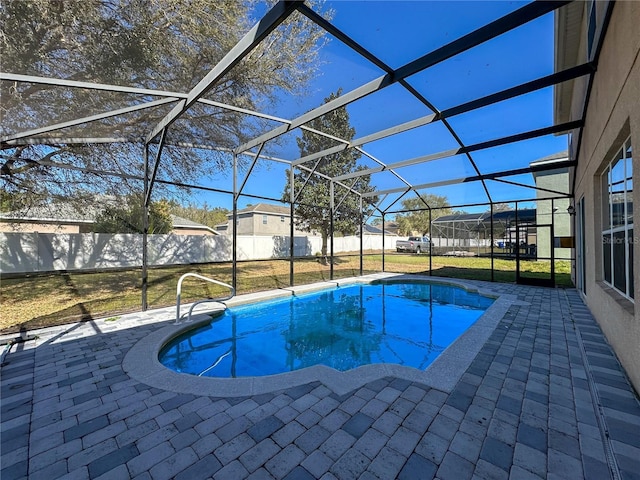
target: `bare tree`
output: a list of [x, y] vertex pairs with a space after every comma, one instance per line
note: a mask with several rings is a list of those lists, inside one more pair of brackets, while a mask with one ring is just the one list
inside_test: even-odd
[[[223, 57], [254, 24], [259, 2], [255, 0], [237, 1], [183, 0], [87, 0], [83, 1], [7, 0], [0, 7], [0, 52], [3, 72], [184, 93], [195, 86]], [[4, 191], [21, 194], [24, 204], [54, 198], [74, 199], [93, 198], [97, 192], [109, 195], [124, 195], [141, 189], [143, 139], [175, 104], [166, 104], [85, 124], [52, 131], [47, 145], [10, 145], [4, 142], [0, 147], [0, 177]], [[296, 11], [206, 94], [206, 99], [256, 111], [274, 104], [282, 95], [299, 95], [316, 72], [318, 50], [325, 40], [323, 31]], [[2, 81], [0, 85], [0, 135], [4, 136], [156, 100], [162, 97], [19, 82]], [[212, 145], [218, 148], [231, 148], [262, 131], [266, 121], [215, 106], [198, 104], [169, 128], [160, 174], [163, 178], [180, 182], [194, 181], [205, 172], [217, 172], [229, 165], [229, 156], [218, 152], [174, 147], [181, 142]], [[95, 144], [61, 144], [56, 138], [95, 138], [114, 137], [124, 139], [123, 143]]]

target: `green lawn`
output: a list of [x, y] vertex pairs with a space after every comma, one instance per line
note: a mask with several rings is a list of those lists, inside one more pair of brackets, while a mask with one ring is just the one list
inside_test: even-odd
[[[484, 280], [491, 280], [491, 257], [465, 257], [433, 256], [431, 263], [433, 275], [457, 278]], [[429, 273], [429, 256], [401, 255], [386, 256], [385, 271], [414, 273], [423, 272]], [[516, 282], [516, 261], [507, 259], [494, 258], [494, 281], [501, 282]], [[521, 273], [533, 278], [550, 278], [550, 261], [524, 260], [520, 262]], [[564, 287], [569, 287], [573, 286], [571, 279], [571, 266], [569, 261], [555, 261], [555, 281], [557, 286]]]
[[[28, 276], [17, 278], [3, 278], [0, 290], [2, 313], [0, 320], [0, 332], [6, 333], [73, 322], [83, 319], [109, 317], [141, 309], [141, 269], [127, 271], [91, 273], [72, 273]], [[150, 308], [175, 305], [177, 281], [182, 274], [193, 271], [231, 284], [231, 263], [184, 266], [150, 269], [148, 279], [148, 304]], [[270, 260], [262, 261], [242, 262], [238, 264], [238, 294], [285, 287], [289, 286], [289, 260]], [[432, 275], [457, 278], [491, 280], [491, 259], [482, 257], [440, 257], [432, 257]], [[429, 257], [421, 254], [385, 254], [385, 272], [429, 274]], [[297, 259], [294, 264], [295, 285], [301, 285], [330, 279], [330, 266], [321, 264], [316, 258]], [[182, 301], [186, 303], [198, 299], [222, 296], [227, 290], [209, 283], [190, 278], [183, 282]], [[360, 265], [359, 256], [343, 255], [334, 260], [334, 279], [359, 275]], [[515, 260], [494, 259], [494, 280], [500, 282], [515, 282]], [[549, 277], [550, 262], [522, 261], [521, 270], [529, 276]], [[556, 261], [556, 285], [571, 286], [570, 261]], [[382, 271], [382, 254], [365, 254], [363, 261], [363, 274]]]

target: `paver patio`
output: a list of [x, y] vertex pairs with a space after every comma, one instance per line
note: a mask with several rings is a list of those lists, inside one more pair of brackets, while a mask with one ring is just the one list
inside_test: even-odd
[[451, 392], [393, 377], [376, 380], [340, 396], [318, 381], [273, 393], [237, 398], [223, 398], [166, 391], [132, 379], [123, 371], [123, 358], [135, 343], [170, 321], [172, 310], [127, 315], [116, 321], [99, 320], [33, 332], [34, 338], [5, 350], [1, 374], [2, 479], [26, 478], [255, 479], [353, 479], [462, 479], [473, 478], [498, 479], [640, 479], [640, 404], [614, 354], [576, 291], [473, 282], [500, 292], [516, 295], [521, 302], [512, 305]]

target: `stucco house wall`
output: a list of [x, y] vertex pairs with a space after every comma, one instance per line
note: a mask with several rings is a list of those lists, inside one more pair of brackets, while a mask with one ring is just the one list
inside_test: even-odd
[[[21, 216], [12, 214], [0, 214], [0, 233], [19, 233], [66, 234], [89, 233], [93, 232], [95, 212], [83, 215], [79, 214], [74, 218], [70, 215], [56, 217], [55, 212], [37, 211], [35, 214], [27, 212]], [[173, 228], [171, 233], [177, 235], [218, 235], [216, 231], [206, 226], [178, 216], [172, 215]], [[43, 212], [49, 215], [42, 215]]]
[[[615, 4], [604, 41], [588, 105], [575, 175], [575, 198], [577, 203], [584, 197], [585, 271], [585, 287], [584, 300], [597, 320], [624, 367], [636, 390], [640, 392], [640, 308], [636, 307], [634, 301], [625, 297], [603, 282], [602, 208], [601, 173], [629, 136], [635, 154], [633, 158], [633, 183], [638, 185], [640, 181], [640, 38], [640, 2], [622, 1]], [[640, 301], [640, 256], [636, 232], [633, 241], [635, 251], [633, 257], [634, 297], [636, 302]], [[640, 196], [633, 194], [634, 204], [633, 223], [640, 219]], [[575, 111], [581, 89], [577, 87], [573, 94], [572, 104]], [[582, 48], [586, 34], [586, 15], [584, 15], [582, 29]], [[589, 4], [578, 2], [584, 9]]]
[[[536, 205], [536, 224], [541, 225], [549, 225], [553, 223], [554, 231], [554, 237], [566, 237], [571, 236], [570, 217], [567, 211], [571, 201], [567, 198], [556, 198], [552, 201], [548, 198], [556, 196], [550, 192], [538, 190], [537, 195], [538, 201]], [[538, 173], [534, 175], [537, 186], [543, 188], [560, 192], [567, 192], [569, 185], [569, 174], [567, 168]], [[549, 228], [538, 228], [537, 233], [537, 253], [540, 258], [550, 258], [553, 243], [550, 237], [551, 232]], [[571, 249], [568, 248], [554, 248], [554, 259], [571, 259]]]
[[[286, 236], [290, 234], [290, 209], [277, 205], [260, 203], [256, 205], [248, 207], [237, 211], [236, 226], [238, 235], [282, 235]], [[228, 223], [216, 226], [216, 230], [220, 233], [228, 235], [233, 235], [233, 226], [232, 215], [228, 214]], [[294, 236], [305, 236], [311, 233], [300, 230], [294, 226]]]
[[290, 220], [288, 216], [275, 214], [257, 212], [253, 217], [253, 231], [255, 235], [285, 235], [290, 233]]
[[69, 224], [59, 224], [59, 225], [47, 223], [29, 223], [7, 222], [0, 222], [0, 232], [5, 233], [48, 233], [67, 234], [82, 233], [79, 225]]

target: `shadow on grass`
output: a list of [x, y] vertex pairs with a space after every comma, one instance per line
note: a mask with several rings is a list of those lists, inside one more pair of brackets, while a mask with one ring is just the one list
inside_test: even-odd
[[[461, 279], [476, 280], [491, 281], [491, 270], [487, 269], [477, 268], [449, 267], [441, 267], [432, 270], [432, 276], [456, 278]], [[515, 271], [508, 271], [494, 270], [494, 282], [503, 283], [516, 283], [516, 275]], [[557, 287], [566, 288], [572, 288], [573, 284], [569, 273], [555, 273], [555, 282]], [[549, 278], [549, 272], [531, 272], [527, 271], [522, 273], [528, 278], [544, 279]], [[414, 274], [429, 275], [429, 270], [418, 272], [410, 272]]]
[[[446, 267], [442, 267], [433, 270], [432, 275], [437, 276], [463, 279], [491, 281], [491, 270], [476, 268]], [[494, 281], [509, 283], [515, 282], [515, 272], [506, 272], [494, 271]]]
[[80, 302], [71, 306], [49, 314], [40, 316], [0, 330], [0, 334], [9, 334], [42, 328], [64, 325], [79, 322], [88, 322], [97, 318], [108, 317], [112, 315], [131, 313], [140, 311], [140, 305], [131, 305], [113, 306], [114, 298], [98, 300], [84, 302]]

